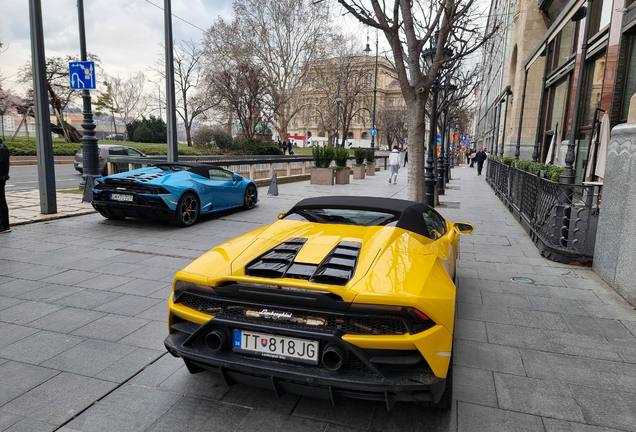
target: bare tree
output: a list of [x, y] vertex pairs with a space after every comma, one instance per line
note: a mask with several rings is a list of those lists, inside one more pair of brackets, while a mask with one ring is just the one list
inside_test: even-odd
[[[201, 44], [192, 40], [188, 40], [174, 45], [175, 87], [177, 100], [176, 105], [177, 113], [184, 124], [188, 146], [192, 146], [192, 126], [195, 119], [205, 116], [209, 110], [219, 105], [220, 101], [216, 95], [209, 91], [209, 86], [202, 85], [205, 77], [202, 60], [203, 52]], [[165, 58], [162, 51], [158, 63], [159, 67], [153, 70], [165, 78]]]
[[[373, 58], [359, 55], [359, 42], [352, 38], [334, 37], [334, 48], [330, 53], [334, 56], [328, 60], [322, 60], [311, 63], [306, 94], [321, 95], [313, 107], [320, 115], [323, 128], [328, 132], [329, 142], [333, 142], [332, 138], [337, 134], [345, 140], [353, 122], [358, 121], [365, 123], [370, 120], [372, 109], [373, 76], [375, 64]], [[339, 111], [340, 119], [336, 121], [338, 110], [336, 102], [337, 97], [341, 99]], [[336, 124], [340, 130], [336, 132]]]
[[259, 68], [247, 63], [242, 63], [234, 67], [223, 70], [209, 77], [212, 90], [219, 95], [226, 109], [232, 111], [237, 117], [246, 137], [251, 138], [256, 134], [256, 126], [263, 121], [263, 111], [267, 96], [267, 84], [262, 72]]
[[24, 101], [18, 96], [10, 90], [3, 90], [0, 85], [0, 126], [2, 129], [2, 137], [4, 140], [5, 136], [4, 117], [7, 112], [10, 108], [16, 108], [19, 106], [24, 104]]
[[148, 100], [144, 94], [144, 88], [147, 81], [145, 74], [141, 71], [127, 78], [123, 78], [118, 75], [115, 76], [104, 74], [103, 84], [105, 88], [105, 92], [101, 92], [108, 95], [110, 105], [113, 107], [109, 110], [120, 114], [124, 122], [134, 121], [148, 112]]
[[[460, 59], [478, 50], [481, 45], [496, 32], [496, 28], [486, 35], [482, 34], [474, 0], [434, 0], [418, 2], [402, 0], [394, 0], [388, 3], [380, 0], [337, 0], [348, 12], [361, 22], [382, 31], [391, 48], [400, 85], [409, 113], [408, 125], [409, 155], [409, 199], [421, 202], [425, 202], [425, 188], [424, 175], [425, 158], [423, 142], [424, 134], [425, 109], [431, 88], [439, 71], [447, 62]], [[427, 67], [421, 63], [421, 53], [429, 42], [434, 42], [435, 50], [431, 65]]]
[[220, 17], [206, 33], [205, 38], [206, 57], [210, 66], [221, 65], [225, 69], [229, 64], [250, 63], [260, 68], [266, 80], [269, 96], [267, 101], [273, 114], [273, 122], [280, 135], [286, 138], [290, 121], [303, 107], [301, 89], [307, 75], [309, 65], [316, 59], [324, 57], [323, 48], [328, 45], [331, 21], [327, 5], [310, 0], [252, 0], [234, 1], [234, 20], [229, 23]]
[[403, 141], [408, 135], [408, 112], [405, 105], [391, 105], [385, 104], [389, 101], [385, 101], [384, 105], [380, 106], [377, 115], [376, 120], [378, 127], [378, 131], [381, 131], [386, 140], [388, 146], [392, 147], [394, 142], [403, 148]]

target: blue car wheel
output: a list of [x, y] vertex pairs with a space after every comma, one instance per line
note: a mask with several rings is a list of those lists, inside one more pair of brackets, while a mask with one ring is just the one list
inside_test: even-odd
[[192, 226], [196, 221], [198, 217], [200, 209], [199, 201], [196, 195], [191, 192], [186, 192], [180, 199], [177, 206], [175, 214], [175, 225], [182, 227]]
[[249, 184], [246, 188], [244, 196], [244, 208], [246, 209], [250, 209], [254, 208], [257, 202], [257, 194], [255, 186], [253, 184]]

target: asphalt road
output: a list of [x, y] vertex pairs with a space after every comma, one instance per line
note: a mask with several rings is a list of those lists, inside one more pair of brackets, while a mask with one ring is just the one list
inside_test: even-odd
[[[11, 166], [9, 174], [10, 178], [6, 185], [6, 193], [39, 189], [38, 180], [38, 169], [37, 165], [27, 165], [25, 166]], [[81, 180], [81, 174], [74, 169], [73, 164], [54, 164], [55, 172], [56, 190], [73, 189], [78, 188]]]

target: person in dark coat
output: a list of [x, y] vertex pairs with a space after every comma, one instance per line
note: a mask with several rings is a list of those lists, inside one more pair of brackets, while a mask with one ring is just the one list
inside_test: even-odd
[[477, 163], [477, 169], [478, 175], [482, 175], [481, 174], [485, 160], [487, 159], [487, 155], [484, 148], [480, 148], [480, 151], [476, 153], [475, 160]]
[[5, 195], [5, 188], [6, 182], [9, 178], [9, 162], [10, 154], [8, 149], [1, 138], [0, 140], [0, 233], [6, 233], [11, 231], [9, 224], [9, 213]]
[[291, 155], [293, 154], [292, 147], [292, 143], [291, 140], [288, 144], [287, 150], [288, 148], [288, 154]]
[[283, 141], [282, 146], [283, 155], [285, 154], [287, 147], [287, 142], [285, 141]]
[[408, 148], [405, 153], [404, 162], [404, 166], [403, 164], [404, 168], [408, 162]]

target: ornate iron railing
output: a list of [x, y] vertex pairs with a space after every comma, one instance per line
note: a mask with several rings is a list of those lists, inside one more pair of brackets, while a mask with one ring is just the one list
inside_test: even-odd
[[596, 232], [598, 221], [600, 203], [602, 196], [602, 184], [567, 185], [558, 183], [504, 164], [499, 161], [488, 159], [487, 180], [496, 193], [531, 236], [544, 256], [557, 261], [568, 262], [576, 261], [587, 262], [593, 259]]

